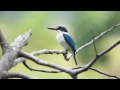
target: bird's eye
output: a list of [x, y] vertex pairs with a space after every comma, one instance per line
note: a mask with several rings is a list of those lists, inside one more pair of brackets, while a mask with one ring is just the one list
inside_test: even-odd
[[58, 26], [59, 31], [60, 29], [62, 28]]

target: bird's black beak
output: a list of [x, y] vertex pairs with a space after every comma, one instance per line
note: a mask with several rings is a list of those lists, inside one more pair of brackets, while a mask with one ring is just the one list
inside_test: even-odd
[[58, 30], [58, 28], [48, 27], [48, 29], [53, 30]]

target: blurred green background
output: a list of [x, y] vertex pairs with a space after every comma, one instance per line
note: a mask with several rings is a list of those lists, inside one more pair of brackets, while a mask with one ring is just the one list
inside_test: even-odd
[[[56, 39], [56, 34], [58, 34], [54, 31], [48, 30], [47, 27], [56, 26], [60, 25], [65, 26], [68, 30], [76, 45], [76, 49], [88, 42], [92, 39], [91, 28], [92, 26], [93, 28], [94, 36], [98, 35], [102, 32], [108, 29], [114, 25], [120, 23], [120, 12], [118, 11], [0, 11], [0, 28], [2, 31], [5, 37], [9, 43], [12, 43], [14, 40], [18, 35], [23, 34], [30, 29], [32, 29], [32, 35], [30, 38], [29, 44], [21, 50], [30, 53], [34, 51], [43, 50], [43, 49], [52, 50], [54, 49], [59, 50], [64, 50], [64, 48], [59, 45]], [[119, 72], [120, 64], [120, 45], [102, 57], [95, 63], [93, 67], [101, 71], [105, 72], [109, 74], [120, 76], [120, 70]], [[21, 63], [11, 69], [10, 72], [14, 72], [14, 71], [28, 74], [28, 75], [42, 79], [71, 79], [71, 78], [68, 74], [64, 73], [59, 73], [55, 74], [39, 72], [31, 71], [24, 67], [22, 63]], [[119, 39], [120, 39], [120, 27], [117, 27], [117, 28], [97, 41], [96, 45], [98, 52], [100, 52], [104, 50], [110, 46]], [[69, 61], [64, 60], [64, 58], [62, 55], [58, 55], [54, 54], [55, 55], [42, 55], [38, 56], [39, 58], [49, 62], [57, 64], [67, 68], [74, 67], [76, 66], [72, 57]], [[88, 63], [91, 59], [95, 57], [95, 53], [94, 51], [93, 44], [79, 52], [76, 56], [79, 65], [84, 65]], [[109, 78], [109, 77], [102, 75], [99, 74], [93, 71], [90, 70], [88, 71], [78, 75], [79, 80], [80, 79], [94, 79]], [[27, 60], [27, 62], [31, 67], [48, 70], [53, 70], [53, 69], [46, 67], [37, 65], [29, 60]], [[2, 52], [0, 50], [0, 57]]]

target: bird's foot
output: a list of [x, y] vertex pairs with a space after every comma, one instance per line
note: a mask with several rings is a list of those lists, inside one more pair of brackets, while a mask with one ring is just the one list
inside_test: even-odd
[[65, 60], [68, 61], [69, 61], [69, 58], [67, 57], [68, 51], [66, 50], [64, 51], [67, 53], [63, 54]]

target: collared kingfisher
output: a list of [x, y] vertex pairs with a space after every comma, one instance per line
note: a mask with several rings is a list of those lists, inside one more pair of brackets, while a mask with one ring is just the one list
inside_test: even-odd
[[70, 36], [66, 28], [62, 26], [59, 26], [55, 28], [51, 27], [49, 27], [47, 28], [51, 30], [55, 30], [59, 33], [57, 35], [57, 40], [61, 46], [62, 45], [65, 49], [65, 50], [71, 53], [72, 53], [76, 66], [77, 64], [77, 63], [75, 55], [76, 50], [75, 45], [73, 40]]

